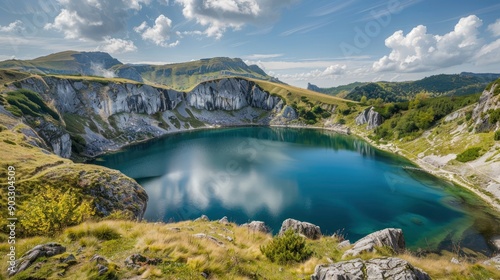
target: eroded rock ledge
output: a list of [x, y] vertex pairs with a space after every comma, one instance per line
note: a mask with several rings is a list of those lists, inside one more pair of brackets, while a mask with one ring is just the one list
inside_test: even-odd
[[406, 261], [399, 258], [388, 257], [390, 258], [377, 258], [364, 261], [361, 259], [357, 259], [326, 265], [318, 265], [315, 269], [315, 273], [311, 276], [311, 280], [365, 280], [401, 279], [424, 280], [429, 280], [431, 279], [428, 274], [418, 268], [416, 268]]

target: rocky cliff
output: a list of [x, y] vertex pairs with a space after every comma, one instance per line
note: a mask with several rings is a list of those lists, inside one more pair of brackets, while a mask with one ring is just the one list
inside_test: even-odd
[[373, 129], [381, 125], [383, 121], [382, 117], [379, 113], [375, 111], [373, 107], [371, 107], [366, 109], [357, 116], [355, 120], [357, 125], [369, 124], [367, 126], [367, 130]]
[[138, 83], [112, 82], [103, 79], [81, 78], [68, 79], [50, 76], [28, 78], [21, 81], [19, 87], [40, 93], [45, 103], [50, 104], [63, 119], [64, 126], [60, 133], [53, 133], [55, 125], [47, 124], [47, 127], [40, 130], [53, 148], [53, 152], [68, 158], [72, 151], [86, 156], [94, 156], [111, 149], [117, 149], [132, 142], [155, 137], [175, 131], [220, 125], [271, 124], [269, 123], [285, 124], [290, 121], [297, 119], [298, 115], [292, 107], [286, 105], [280, 97], [269, 94], [252, 81], [236, 78], [223, 79], [201, 83], [187, 93]]
[[472, 117], [474, 121], [474, 128], [477, 133], [486, 132], [499, 129], [500, 127], [500, 122], [497, 120], [493, 120], [491, 115], [492, 111], [499, 110], [500, 108], [500, 96], [498, 92], [500, 88], [500, 83], [495, 83], [488, 89], [483, 92], [480, 98], [478, 103], [473, 110]]

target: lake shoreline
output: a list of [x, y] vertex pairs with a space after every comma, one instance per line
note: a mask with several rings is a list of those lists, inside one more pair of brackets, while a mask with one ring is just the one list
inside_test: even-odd
[[364, 133], [357, 128], [352, 128], [345, 125], [341, 125], [326, 127], [313, 126], [301, 124], [286, 125], [272, 124], [268, 125], [254, 124], [238, 124], [234, 125], [214, 125], [195, 128], [181, 129], [175, 131], [167, 132], [156, 137], [142, 140], [127, 144], [116, 149], [110, 149], [99, 154], [93, 156], [84, 161], [86, 163], [90, 163], [98, 157], [103, 155], [117, 152], [125, 148], [138, 144], [162, 138], [170, 135], [174, 135], [180, 133], [191, 132], [203, 130], [208, 130], [243, 127], [262, 127], [281, 128], [304, 129], [324, 130], [357, 137], [363, 140], [375, 148], [394, 154], [399, 155], [403, 157], [416, 165], [424, 171], [442, 179], [452, 182], [457, 185], [468, 190], [476, 195], [488, 204], [493, 209], [498, 213], [500, 213], [500, 204], [496, 202], [496, 201], [462, 179], [456, 174], [452, 172], [429, 164], [419, 159], [414, 159], [408, 155], [405, 151], [399, 148], [392, 143], [388, 145], [377, 144], [376, 142], [368, 138], [366, 133]]

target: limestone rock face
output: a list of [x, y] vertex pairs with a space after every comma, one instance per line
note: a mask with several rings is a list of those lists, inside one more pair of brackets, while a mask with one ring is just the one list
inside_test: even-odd
[[361, 239], [354, 243], [353, 248], [349, 249], [344, 253], [343, 258], [350, 256], [357, 256], [364, 252], [375, 252], [375, 247], [379, 247], [386, 246], [392, 248], [396, 252], [402, 252], [405, 248], [405, 241], [402, 230], [393, 228], [388, 228], [370, 234]]
[[64, 158], [69, 158], [71, 155], [71, 147], [72, 143], [71, 142], [70, 135], [66, 132], [64, 128], [56, 125], [50, 122], [46, 121], [39, 117], [40, 121], [40, 125], [35, 129], [38, 133], [44, 140], [47, 144], [51, 146], [54, 153]]
[[495, 124], [490, 123], [488, 111], [491, 110], [495, 110], [500, 108], [500, 95], [495, 96], [494, 91], [499, 86], [498, 84], [492, 86], [490, 90], [485, 90], [482, 94], [480, 98], [478, 103], [473, 110], [472, 119], [474, 120], [475, 130], [478, 133], [491, 131], [500, 128], [500, 122], [494, 123]]
[[428, 274], [419, 269], [414, 267], [406, 261], [398, 258], [378, 258], [365, 261], [357, 259], [326, 265], [318, 265], [315, 269], [315, 273], [311, 276], [311, 280], [375, 280], [394, 279], [429, 280], [431, 279]]
[[285, 125], [289, 122], [298, 118], [297, 112], [279, 97], [264, 91], [254, 82], [239, 78], [228, 78], [201, 83], [188, 93], [136, 83], [124, 83], [95, 79], [68, 79], [50, 76], [45, 76], [40, 78], [28, 78], [20, 82], [22, 88], [39, 93], [43, 100], [57, 111], [63, 119], [55, 127], [60, 126], [67, 129], [55, 134], [54, 127], [47, 127], [47, 137], [43, 137], [47, 145], [53, 147], [53, 151], [63, 157], [71, 157], [71, 143], [69, 135], [63, 135], [66, 130], [70, 131], [79, 154], [92, 157], [110, 150], [115, 150], [134, 142], [163, 135], [169, 131], [187, 130], [206, 125], [280, 124]]
[[269, 233], [270, 231], [268, 227], [264, 222], [260, 221], [253, 221], [249, 223], [242, 224], [241, 227], [247, 227], [252, 231], [257, 231], [265, 233]]
[[355, 120], [357, 125], [359, 125], [368, 124], [366, 129], [373, 129], [381, 125], [383, 121], [382, 117], [379, 113], [375, 111], [373, 107], [366, 109], [357, 116]]
[[284, 221], [283, 221], [279, 234], [282, 235], [286, 230], [291, 229], [295, 232], [304, 236], [307, 238], [312, 239], [319, 239], [322, 235], [320, 228], [320, 227], [313, 224], [307, 222], [303, 222], [293, 219], [288, 219]]
[[9, 275], [10, 276], [14, 275], [20, 272], [25, 270], [39, 258], [44, 257], [51, 257], [65, 252], [67, 248], [57, 243], [48, 243], [46, 244], [38, 245], [34, 247], [23, 255], [18, 261], [17, 259], [16, 265], [15, 272], [10, 272]]
[[266, 110], [271, 110], [282, 100], [278, 97], [272, 96], [258, 87], [255, 83], [246, 80], [233, 78], [231, 79], [223, 79], [215, 81], [203, 83], [195, 87], [191, 92], [187, 93], [186, 100], [189, 105], [197, 109], [202, 109], [210, 111], [217, 110], [221, 110], [232, 111], [241, 109], [244, 107], [249, 106]]

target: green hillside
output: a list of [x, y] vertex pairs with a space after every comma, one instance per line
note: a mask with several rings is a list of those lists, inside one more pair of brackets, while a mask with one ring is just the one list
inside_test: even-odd
[[360, 83], [358, 82], [336, 87], [328, 88], [320, 88], [313, 85], [309, 85], [309, 89], [327, 94], [339, 96], [352, 100], [359, 101], [364, 96], [368, 99], [381, 99], [385, 102], [399, 102], [411, 100], [419, 93], [424, 92], [434, 97], [443, 96], [459, 96], [473, 94], [481, 92], [485, 87], [489, 83], [500, 77], [500, 74], [477, 74], [464, 72], [464, 73], [451, 75], [447, 74], [443, 74], [427, 77], [417, 81], [395, 82], [386, 82]]
[[161, 65], [117, 65], [112, 68], [120, 77], [131, 78], [120, 74], [121, 73], [134, 71], [139, 74], [146, 83], [166, 85], [171, 88], [179, 90], [186, 90], [196, 85], [201, 82], [225, 77], [234, 76], [264, 80], [273, 80], [272, 76], [268, 76], [262, 69], [255, 65], [248, 65], [238, 58], [217, 57], [215, 58], [203, 59], [195, 61], [180, 63]]

